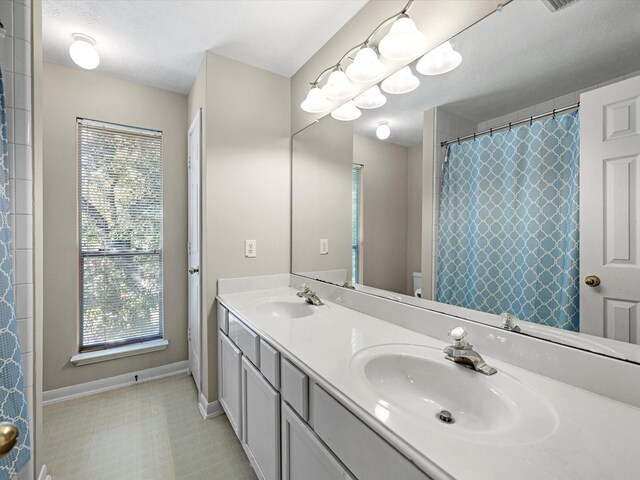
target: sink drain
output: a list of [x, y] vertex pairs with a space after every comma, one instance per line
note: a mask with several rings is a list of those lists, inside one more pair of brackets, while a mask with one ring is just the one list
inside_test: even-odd
[[442, 422], [450, 424], [455, 422], [455, 420], [450, 412], [446, 410], [442, 410], [436, 414], [436, 417]]

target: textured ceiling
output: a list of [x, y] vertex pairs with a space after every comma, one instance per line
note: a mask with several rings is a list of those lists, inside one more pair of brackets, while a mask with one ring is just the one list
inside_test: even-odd
[[392, 142], [410, 147], [422, 141], [423, 111], [438, 106], [444, 106], [454, 113], [478, 123], [500, 116], [639, 70], [640, 64], [640, 0], [579, 0], [556, 12], [550, 12], [541, 0], [515, 0], [503, 8], [503, 12], [496, 12], [451, 40], [452, 44], [463, 56], [463, 62], [457, 69], [444, 75], [428, 77], [418, 74], [421, 84], [417, 90], [400, 96], [387, 95], [387, 104], [379, 109], [366, 111], [354, 125], [355, 133], [373, 137], [379, 120], [388, 120], [392, 128]]
[[365, 4], [365, 0], [104, 0], [43, 0], [43, 37], [45, 61], [72, 66], [68, 53], [72, 33], [83, 33], [95, 38], [102, 61], [96, 72], [185, 94], [189, 92], [200, 65], [204, 52], [209, 50], [227, 57], [286, 76], [290, 77]]

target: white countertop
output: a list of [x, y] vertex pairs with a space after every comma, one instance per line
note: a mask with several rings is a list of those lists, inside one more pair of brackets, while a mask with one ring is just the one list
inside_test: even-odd
[[313, 315], [295, 319], [286, 319], [258, 314], [255, 309], [256, 304], [272, 300], [299, 301], [295, 289], [289, 287], [219, 295], [219, 299], [233, 312], [245, 319], [252, 328], [310, 374], [333, 395], [355, 412], [358, 416], [435, 479], [448, 477], [432, 469], [436, 465], [455, 479], [519, 480], [568, 479], [598, 479], [611, 478], [637, 480], [640, 476], [640, 409], [595, 394], [483, 355], [486, 362], [504, 374], [508, 374], [539, 394], [555, 413], [554, 428], [544, 437], [532, 443], [505, 442], [492, 438], [486, 441], [468, 440], [449, 433], [452, 425], [425, 424], [414, 418], [390, 412], [382, 419], [375, 415], [380, 398], [351, 374], [350, 365], [354, 354], [370, 347], [391, 344], [421, 345], [441, 349], [447, 345], [438, 340], [330, 302], [316, 308]]

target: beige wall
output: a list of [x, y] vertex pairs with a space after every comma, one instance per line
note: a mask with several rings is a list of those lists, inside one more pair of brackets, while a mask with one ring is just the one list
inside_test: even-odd
[[[187, 359], [187, 279], [185, 274], [187, 266], [187, 164], [186, 160], [187, 96], [116, 79], [74, 68], [45, 64], [43, 85], [44, 179], [44, 391], [180, 361]], [[167, 350], [77, 367], [70, 363], [70, 357], [78, 352], [78, 290], [76, 116], [163, 131], [164, 179], [163, 193], [164, 197], [164, 326], [169, 345]]]
[[[189, 99], [189, 118], [193, 117], [196, 108], [202, 107], [204, 115], [203, 192], [203, 300], [207, 317], [203, 329], [203, 392], [209, 403], [217, 399], [217, 320], [215, 304], [218, 278], [225, 278], [288, 272], [290, 268], [290, 151], [290, 79], [211, 53], [207, 53], [203, 66]], [[244, 243], [246, 239], [255, 239], [257, 243], [257, 258], [244, 258]]]
[[418, 144], [408, 149], [407, 186], [407, 276], [406, 293], [410, 295], [414, 295], [413, 288], [413, 272], [420, 272], [422, 267], [422, 179], [423, 157], [423, 144]]
[[362, 204], [363, 214], [362, 237], [363, 284], [369, 286], [399, 293], [406, 293], [407, 243], [407, 186], [408, 148], [391, 143], [358, 135], [354, 135], [353, 162], [365, 165], [362, 172]]
[[[310, 126], [293, 137], [292, 150], [293, 159], [292, 188], [292, 271], [303, 274], [314, 271], [313, 277], [329, 281], [331, 279], [321, 272], [335, 271], [344, 271], [345, 277], [333, 280], [339, 284], [351, 280], [351, 246], [352, 210], [351, 205], [352, 187], [351, 182], [354, 146], [353, 123], [337, 121], [331, 117], [325, 117], [319, 122]], [[329, 239], [329, 254], [320, 255], [320, 239]]]
[[434, 213], [433, 209], [434, 199], [434, 161], [436, 130], [435, 109], [430, 109], [424, 112], [423, 123], [423, 145], [422, 182], [422, 235], [421, 239], [422, 245], [422, 298], [431, 299], [432, 293], [433, 239], [433, 229]]

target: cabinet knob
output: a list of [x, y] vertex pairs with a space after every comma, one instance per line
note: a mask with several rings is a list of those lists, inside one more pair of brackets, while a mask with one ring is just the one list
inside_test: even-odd
[[587, 275], [584, 281], [587, 286], [592, 287], [596, 287], [601, 284], [600, 278], [596, 275]]

